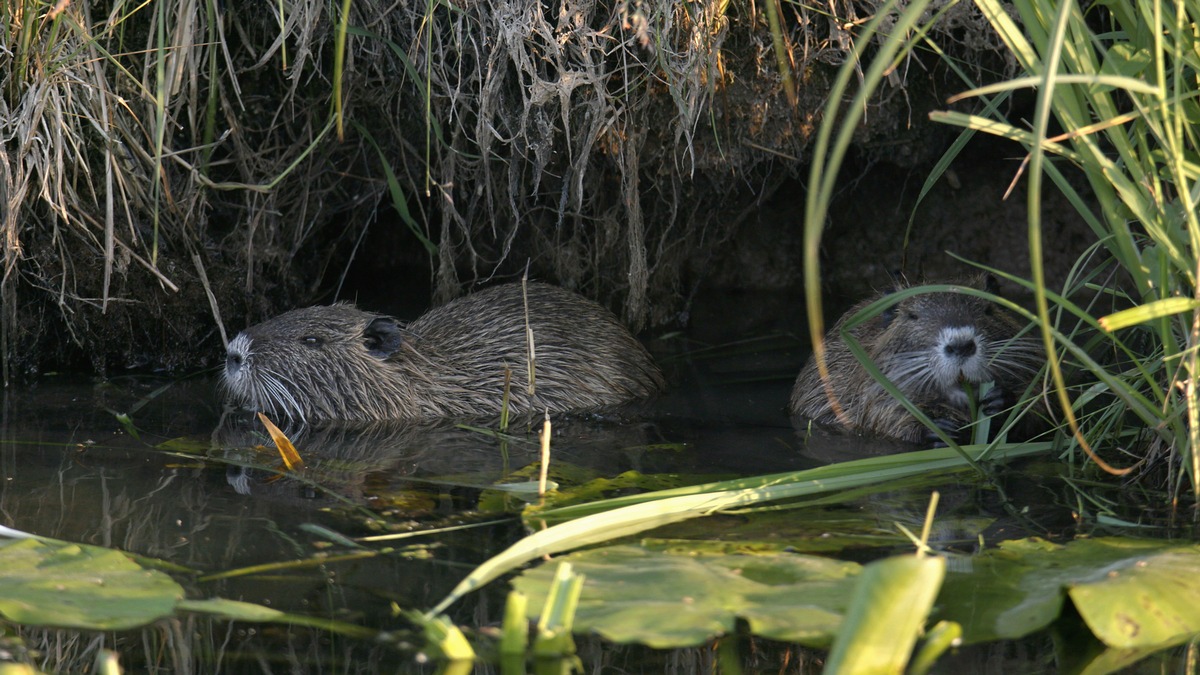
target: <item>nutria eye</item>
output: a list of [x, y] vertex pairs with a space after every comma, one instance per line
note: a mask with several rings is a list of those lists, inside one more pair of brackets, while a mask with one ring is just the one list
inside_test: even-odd
[[913, 312], [909, 311], [911, 312], [907, 312], [906, 317], [910, 320], [915, 321], [919, 320], [919, 317], [917, 313]]
[[985, 316], [994, 316], [995, 307], [989, 304], [985, 307], [984, 312]]
[[318, 336], [304, 336], [301, 340], [302, 343], [307, 346], [313, 348], [317, 348], [321, 346], [324, 342]]
[[895, 306], [891, 306], [883, 311], [880, 316], [881, 322], [885, 329], [895, 317], [897, 311]]

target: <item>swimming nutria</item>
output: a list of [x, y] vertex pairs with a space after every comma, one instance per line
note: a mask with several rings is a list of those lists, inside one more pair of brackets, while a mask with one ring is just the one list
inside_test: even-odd
[[[893, 384], [953, 437], [969, 422], [969, 400], [962, 383], [995, 385], [980, 403], [984, 413], [1000, 412], [1022, 394], [1044, 360], [1040, 339], [1018, 336], [1023, 327], [1016, 317], [996, 304], [965, 293], [938, 292], [910, 296], [849, 331], [880, 370]], [[844, 314], [824, 338], [830, 387], [844, 415], [839, 419], [812, 357], [796, 379], [789, 405], [792, 413], [819, 423], [838, 424], [912, 442], [936, 441], [937, 437], [901, 406], [861, 365], [840, 335], [848, 320], [884, 294], [880, 294], [853, 307]], [[988, 277], [970, 284], [994, 292], [995, 278]]]
[[[663, 376], [646, 351], [611, 312], [577, 294], [546, 284], [528, 283], [528, 319], [521, 283], [502, 285], [452, 301], [407, 324], [389, 316], [363, 311], [347, 303], [293, 310], [243, 331], [228, 346], [224, 380], [226, 388], [245, 406], [300, 422], [337, 420], [360, 421], [495, 416], [501, 413], [506, 370], [510, 372], [508, 407], [512, 414], [592, 410], [609, 407], [658, 393], [664, 386]], [[535, 393], [529, 394], [527, 325], [533, 340]]]

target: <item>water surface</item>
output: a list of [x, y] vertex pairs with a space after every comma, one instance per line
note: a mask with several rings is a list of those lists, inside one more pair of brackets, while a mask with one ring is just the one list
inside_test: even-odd
[[[521, 497], [488, 489], [491, 485], [534, 479], [539, 459], [535, 430], [517, 425], [506, 438], [452, 425], [383, 425], [351, 429], [290, 430], [307, 467], [298, 477], [280, 476], [278, 459], [256, 419], [225, 407], [214, 372], [177, 380], [144, 375], [98, 379], [52, 375], [4, 392], [0, 428], [0, 524], [44, 536], [114, 548], [184, 566], [195, 573], [175, 575], [195, 598], [223, 597], [390, 630], [409, 628], [393, 607], [423, 611], [437, 604], [472, 568], [517, 540], [524, 530], [515, 516]], [[907, 449], [889, 442], [793, 427], [784, 410], [792, 382], [807, 352], [796, 297], [756, 295], [752, 304], [743, 295], [723, 296], [695, 308], [689, 331], [653, 338], [649, 346], [671, 375], [672, 391], [654, 402], [609, 414], [555, 418], [551, 477], [566, 489], [597, 477], [642, 476], [658, 487], [803, 469], [834, 461]], [[159, 666], [174, 672], [371, 671], [384, 664], [404, 669], [416, 666], [411, 652], [287, 626], [247, 625], [187, 617], [135, 634], [63, 641], [69, 631], [26, 631], [31, 646], [57, 650], [57, 668], [69, 671], [100, 642], [116, 650], [138, 670]], [[865, 559], [910, 547], [891, 524], [897, 520], [919, 528], [929, 489], [901, 489], [851, 502], [817, 518], [787, 513], [750, 522], [740, 515], [697, 519], [659, 535], [727, 539], [767, 537], [813, 541], [845, 527], [862, 529], [862, 512], [872, 513], [868, 527], [885, 549], [864, 550]], [[344, 552], [324, 531], [352, 537], [456, 526], [473, 526], [391, 544], [393, 553], [214, 580], [204, 576], [252, 566], [308, 559], [324, 551]], [[962, 514], [934, 538], [970, 549], [985, 528], [1027, 526], [1000, 518], [996, 493], [949, 483], [946, 510]], [[497, 625], [507, 587], [499, 581], [450, 608], [452, 619], [469, 627]], [[662, 672], [670, 663], [693, 664], [687, 653], [614, 652], [594, 644], [584, 650], [601, 664], [619, 653], [645, 664], [645, 672]]]

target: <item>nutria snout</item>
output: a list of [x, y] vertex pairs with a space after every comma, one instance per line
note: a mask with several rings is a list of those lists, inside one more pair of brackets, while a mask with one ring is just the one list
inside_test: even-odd
[[[980, 403], [985, 413], [993, 414], [1010, 405], [1027, 387], [1044, 361], [1040, 340], [1020, 335], [1024, 326], [1016, 317], [993, 302], [961, 292], [938, 292], [910, 296], [849, 331], [882, 373], [909, 399], [954, 436], [969, 420], [969, 400], [965, 385], [995, 384]], [[919, 422], [864, 369], [840, 335], [851, 317], [882, 297], [882, 293], [849, 309], [825, 336], [829, 391], [821, 380], [812, 357], [795, 381], [790, 404], [791, 413], [820, 423], [845, 426], [912, 442], [930, 441], [937, 438]], [[974, 284], [992, 291], [993, 280], [979, 279]], [[830, 393], [843, 413], [839, 417]]]
[[[662, 390], [665, 379], [645, 349], [608, 310], [576, 294], [543, 283], [528, 283], [526, 292], [516, 283], [498, 286], [452, 301], [407, 324], [389, 316], [363, 311], [349, 304], [311, 307], [288, 312], [244, 330], [228, 345], [224, 379], [225, 389], [245, 407], [300, 422], [337, 420], [358, 421], [499, 416], [507, 389], [509, 410], [512, 414], [597, 410], [648, 397]], [[526, 329], [532, 337], [533, 392], [530, 388], [530, 347]]]

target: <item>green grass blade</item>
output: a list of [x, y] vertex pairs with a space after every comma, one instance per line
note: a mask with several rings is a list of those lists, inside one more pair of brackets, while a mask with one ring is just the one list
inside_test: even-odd
[[[823, 342], [824, 328], [820, 280], [820, 244], [839, 171], [867, 104], [903, 47], [910, 47], [909, 35], [921, 19], [929, 4], [929, 0], [915, 0], [898, 12], [899, 1], [889, 0], [878, 8], [855, 42], [852, 54], [840, 68], [831, 89], [814, 145], [805, 208], [805, 220], [803, 240], [803, 260], [806, 307], [814, 358], [823, 381], [828, 381]], [[838, 114], [852, 78], [859, 74], [860, 58], [886, 20], [889, 24], [887, 37], [876, 49], [874, 58], [861, 78], [860, 86], [851, 102], [845, 106], [844, 116]]]
[[1160, 318], [1193, 311], [1200, 308], [1200, 300], [1193, 298], [1172, 297], [1154, 301], [1099, 318], [1099, 325], [1107, 331], [1113, 331], [1153, 321]]
[[829, 673], [902, 673], [908, 663], [918, 636], [923, 629], [945, 575], [946, 561], [941, 557], [902, 556], [876, 561], [865, 566], [856, 585], [849, 607], [835, 637], [824, 672]]

